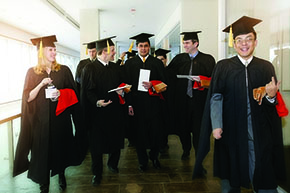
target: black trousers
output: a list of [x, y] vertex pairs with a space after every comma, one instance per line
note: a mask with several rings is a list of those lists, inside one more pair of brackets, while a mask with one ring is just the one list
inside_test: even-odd
[[136, 149], [139, 163], [139, 165], [147, 166], [148, 164], [148, 160], [150, 157], [150, 160], [157, 160], [158, 158], [159, 152], [159, 148], [158, 146], [156, 147], [151, 148], [149, 152], [149, 156], [148, 157], [147, 150], [144, 148], [137, 147]]
[[[197, 111], [193, 108], [195, 105], [195, 101], [193, 98], [187, 97], [186, 101], [187, 103], [187, 109], [184, 109], [186, 113], [184, 116], [180, 117], [179, 118], [180, 127], [178, 135], [180, 139], [180, 141], [182, 145], [183, 151], [190, 151], [192, 146], [192, 144], [195, 150], [195, 155], [197, 155], [198, 145], [199, 144], [200, 128], [202, 116], [201, 117], [202, 112], [195, 112]], [[192, 139], [191, 137], [192, 134]]]
[[[92, 163], [92, 171], [93, 175], [100, 176], [102, 175], [103, 169], [103, 153], [96, 153], [98, 152], [91, 151]], [[119, 161], [120, 157], [120, 150], [121, 149], [117, 150], [116, 151], [109, 154], [107, 165], [112, 167], [117, 169]]]

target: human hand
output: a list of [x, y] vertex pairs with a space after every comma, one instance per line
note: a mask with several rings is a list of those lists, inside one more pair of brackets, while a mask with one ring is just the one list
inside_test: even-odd
[[221, 128], [217, 128], [213, 130], [213, 137], [218, 140], [218, 139], [222, 138], [222, 135], [220, 135], [224, 132], [223, 131]]
[[267, 95], [271, 98], [275, 97], [278, 90], [280, 86], [281, 82], [282, 81], [278, 81], [277, 84], [274, 77], [272, 77], [271, 83], [270, 81], [268, 84], [266, 84], [265, 88]]
[[152, 87], [152, 83], [150, 82], [143, 81], [142, 83], [143, 87], [147, 90]]
[[121, 90], [117, 90], [116, 93], [119, 95], [123, 95], [124, 91], [122, 88]]
[[129, 106], [128, 109], [128, 113], [130, 116], [134, 116], [134, 111], [132, 106]]
[[106, 100], [98, 100], [97, 104], [98, 104], [99, 107], [105, 107], [110, 104], [113, 102], [110, 100], [107, 102], [104, 101]]
[[54, 89], [56, 90], [51, 93], [52, 94], [52, 98], [53, 98], [57, 99], [60, 95], [60, 91], [58, 89]]
[[200, 76], [193, 76], [191, 77], [192, 81], [200, 82], [201, 80], [200, 81]]
[[44, 86], [53, 82], [54, 81], [50, 78], [45, 78], [41, 81], [40, 85], [41, 83], [41, 86]]

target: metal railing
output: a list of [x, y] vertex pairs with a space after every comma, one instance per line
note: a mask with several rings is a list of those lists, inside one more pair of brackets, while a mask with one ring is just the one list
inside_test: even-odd
[[[4, 151], [6, 147], [8, 152], [8, 155], [9, 171], [12, 171], [13, 167], [14, 156], [15, 152], [15, 147], [16, 141], [18, 138], [18, 132], [15, 136], [15, 132], [14, 129], [16, 126], [15, 120], [18, 119], [20, 119], [21, 115], [22, 114], [17, 114], [12, 116], [11, 116], [4, 119], [0, 120], [0, 128], [2, 129], [4, 128], [5, 130], [6, 128], [8, 140], [7, 138], [8, 143], [6, 146], [5, 141], [6, 143], [6, 139], [4, 140], [5, 142], [1, 142], [5, 144], [4, 145], [1, 145], [1, 151]], [[4, 160], [7, 159], [7, 154], [4, 158]], [[19, 125], [18, 125], [19, 127], [21, 126]], [[17, 137], [17, 139], [14, 138]]]

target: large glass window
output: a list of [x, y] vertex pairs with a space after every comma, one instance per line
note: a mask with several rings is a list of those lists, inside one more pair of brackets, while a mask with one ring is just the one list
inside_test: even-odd
[[[24, 81], [26, 73], [29, 68], [33, 66], [37, 63], [37, 51], [35, 47], [30, 44], [20, 41], [15, 40], [0, 36], [0, 54], [1, 62], [0, 81], [1, 85], [0, 104], [21, 99]], [[58, 63], [66, 65], [70, 68], [73, 74], [75, 74], [76, 67], [79, 61], [79, 57], [77, 57], [57, 52], [57, 59]]]

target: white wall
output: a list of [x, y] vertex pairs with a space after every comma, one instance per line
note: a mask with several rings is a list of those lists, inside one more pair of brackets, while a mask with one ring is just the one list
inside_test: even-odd
[[180, 21], [181, 32], [192, 31], [202, 31], [202, 33], [198, 34], [200, 44], [198, 49], [202, 52], [210, 54], [217, 60], [218, 58], [218, 4], [218, 0], [182, 0], [181, 3], [181, 23]]
[[181, 16], [181, 4], [179, 4], [173, 13], [169, 18], [165, 24], [163, 26], [158, 34], [156, 34], [155, 39], [155, 46], [156, 46], [167, 36], [169, 32], [173, 30], [176, 25], [180, 22]]
[[82, 44], [85, 43], [87, 43], [98, 40], [100, 35], [99, 28], [99, 10], [97, 9], [81, 9], [80, 12], [80, 41], [82, 45], [81, 46], [81, 51], [80, 55], [81, 59], [87, 58], [90, 56], [86, 55], [86, 46]]

